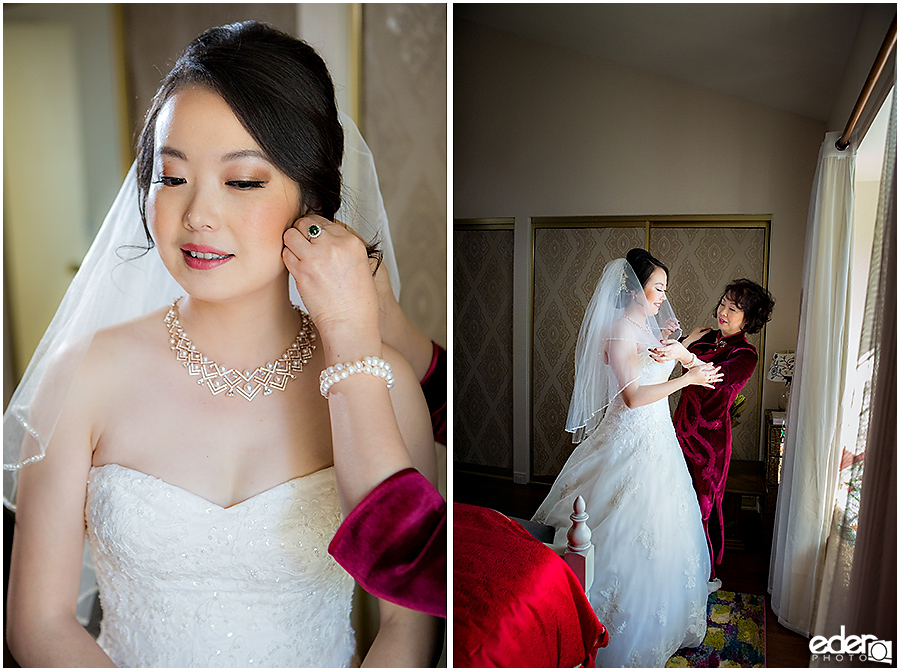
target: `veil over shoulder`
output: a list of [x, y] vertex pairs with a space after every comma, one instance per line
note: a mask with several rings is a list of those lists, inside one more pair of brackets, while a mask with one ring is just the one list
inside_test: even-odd
[[[170, 303], [184, 292], [166, 270], [155, 247], [149, 250], [139, 214], [136, 168], [133, 163], [102, 225], [33, 356], [3, 416], [4, 449], [3, 502], [11, 510], [15, 510], [19, 470], [44, 458], [75, 376], [97, 330], [132, 319]], [[340, 112], [345, 141], [342, 168], [342, 205], [334, 217], [355, 229], [367, 242], [375, 241], [382, 254], [394, 293], [399, 297], [400, 281], [388, 223], [372, 154], [351, 118]], [[289, 278], [292, 302], [303, 307], [293, 280]], [[86, 614], [79, 608], [80, 618]]]
[[604, 269], [584, 316], [575, 352], [575, 380], [565, 430], [573, 434], [572, 441], [578, 444], [598, 426], [609, 403], [626, 387], [637, 379], [637, 373], [616, 376], [606, 357], [609, 343], [614, 340], [633, 341], [641, 350], [657, 347], [664, 338], [676, 338], [681, 334], [680, 326], [668, 301], [663, 302], [655, 316], [643, 292], [642, 286], [630, 264], [623, 257], [609, 262]]

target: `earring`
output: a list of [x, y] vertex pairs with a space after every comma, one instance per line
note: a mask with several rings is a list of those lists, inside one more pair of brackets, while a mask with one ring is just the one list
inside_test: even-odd
[[619, 291], [624, 293], [627, 289], [627, 284], [626, 275], [624, 271], [623, 272], [621, 276], [621, 281]]

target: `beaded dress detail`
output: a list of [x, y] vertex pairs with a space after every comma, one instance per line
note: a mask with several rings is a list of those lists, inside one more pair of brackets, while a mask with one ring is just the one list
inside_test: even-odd
[[[596, 667], [662, 667], [678, 647], [697, 647], [705, 637], [710, 560], [697, 498], [673, 427], [667, 399], [629, 410], [620, 394], [614, 398], [597, 428], [574, 450], [533, 519], [557, 528], [556, 542], [564, 542], [574, 499], [579, 495], [584, 496], [595, 550], [595, 574], [588, 600], [611, 635], [608, 647], [597, 650]], [[667, 381], [675, 362], [657, 363], [645, 352], [639, 356], [639, 381], [643, 386]]]
[[354, 581], [328, 554], [328, 544], [342, 521], [333, 467], [290, 480], [226, 509], [160, 479], [116, 464], [92, 468], [88, 480], [86, 510], [87, 535], [98, 578], [103, 615], [98, 643], [119, 667], [348, 667], [356, 648], [349, 615]]

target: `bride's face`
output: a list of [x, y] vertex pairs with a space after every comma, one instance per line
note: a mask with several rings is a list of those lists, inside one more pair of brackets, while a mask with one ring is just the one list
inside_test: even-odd
[[667, 274], [665, 270], [661, 268], [656, 268], [650, 276], [644, 286], [644, 294], [650, 307], [652, 316], [657, 314], [662, 304], [666, 300], [667, 280]]
[[169, 272], [190, 295], [205, 300], [221, 300], [277, 287], [287, 290], [286, 269], [282, 261], [283, 235], [300, 213], [299, 187], [271, 163], [222, 98], [209, 88], [189, 87], [177, 91], [161, 109], [155, 129], [154, 166], [147, 204], [148, 220], [161, 257]]

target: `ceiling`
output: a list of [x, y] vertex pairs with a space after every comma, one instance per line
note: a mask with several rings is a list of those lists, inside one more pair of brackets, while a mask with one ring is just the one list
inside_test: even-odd
[[736, 96], [757, 103], [826, 122], [829, 118], [867, 5], [862, 3], [850, 4], [604, 4], [459, 4], [454, 5], [454, 16], [538, 41], [582, 52], [587, 55]]

